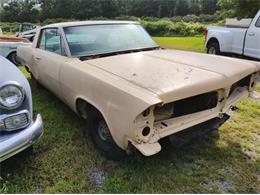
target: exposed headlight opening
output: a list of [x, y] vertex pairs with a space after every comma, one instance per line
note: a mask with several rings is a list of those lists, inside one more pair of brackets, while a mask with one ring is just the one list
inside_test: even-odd
[[14, 82], [7, 82], [9, 83], [4, 83], [4, 84], [0, 86], [0, 107], [9, 110], [15, 109], [19, 107], [20, 107], [23, 102], [25, 98], [25, 92], [23, 88], [18, 83]]
[[150, 112], [150, 108], [146, 109], [142, 114], [144, 118], [145, 117], [149, 116]]
[[151, 130], [150, 127], [146, 126], [148, 127], [145, 127], [142, 131], [142, 135], [145, 137], [149, 135], [150, 135]]

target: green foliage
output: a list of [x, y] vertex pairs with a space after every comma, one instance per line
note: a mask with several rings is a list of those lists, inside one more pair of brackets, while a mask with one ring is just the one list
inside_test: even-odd
[[7, 33], [8, 34], [14, 34], [19, 31], [19, 23], [0, 23], [0, 27], [5, 34]]
[[[205, 3], [201, 0], [108, 0], [72, 0], [22, 0], [14, 0], [6, 2], [9, 3], [3, 9], [0, 16], [2, 22], [42, 22], [47, 19], [51, 19], [60, 18], [69, 19], [84, 20], [96, 17], [114, 18], [123, 15], [141, 17], [155, 17], [160, 18], [178, 16], [184, 16], [188, 14], [192, 15], [207, 14], [212, 14], [217, 7], [214, 3], [209, 4]], [[213, 2], [217, 0], [210, 0]]]
[[54, 19], [48, 19], [44, 20], [41, 24], [42, 26], [50, 24], [58, 23], [65, 22], [70, 22], [75, 20], [71, 19], [67, 19], [61, 18], [56, 18]]
[[[140, 22], [152, 36], [185, 36], [202, 35], [207, 25], [212, 25], [213, 23], [204, 24], [199, 22], [197, 22], [198, 20], [196, 16], [195, 19], [189, 19], [193, 17], [194, 16], [188, 16], [183, 18], [183, 20], [181, 19], [166, 18], [162, 19], [149, 17], [144, 18], [140, 18], [132, 16], [120, 16], [115, 18], [115, 20], [127, 20]], [[18, 28], [19, 24], [17, 23], [0, 23], [0, 27], [1, 27], [4, 33], [11, 33], [13, 34], [18, 31]], [[38, 25], [45, 25], [55, 23], [74, 21], [76, 19], [69, 19], [58, 18], [54, 19], [49, 19], [45, 20], [40, 24]], [[107, 18], [101, 17], [94, 17], [96, 18], [91, 18], [91, 20], [108, 20]], [[193, 22], [187, 22], [191, 20]], [[216, 24], [215, 22], [214, 25]]]
[[36, 22], [38, 18], [39, 12], [39, 10], [34, 7], [35, 4], [33, 0], [26, 0], [22, 1], [16, 0], [11, 0], [3, 9], [0, 16], [1, 20], [1, 21], [10, 22]]
[[201, 12], [204, 14], [208, 14], [210, 15], [215, 13], [217, 9], [217, 4], [218, 0], [201, 0]]
[[188, 14], [189, 12], [189, 5], [187, 0], [178, 0], [176, 1], [175, 10], [175, 15], [180, 16], [184, 16]]
[[[13, 0], [11, 1], [7, 1], [8, 3], [0, 12], [0, 18], [2, 22], [42, 22], [47, 19], [53, 19], [58, 18], [82, 20], [99, 17], [114, 19], [122, 15], [139, 17], [142, 18], [178, 18], [189, 15], [190, 16], [182, 21], [188, 22], [201, 22], [202, 18], [197, 18], [195, 17], [206, 16], [205, 20], [209, 19], [209, 22], [216, 21], [221, 16], [222, 18], [231, 17], [253, 17], [260, 8], [260, 0], [108, 0], [72, 0], [22, 0]], [[215, 21], [213, 17], [217, 18]]]
[[156, 36], [187, 36], [198, 35], [203, 33], [206, 27], [206, 26], [200, 23], [196, 23], [178, 22], [174, 23], [169, 20], [151, 21], [146, 21], [142, 20], [141, 23], [151, 35]]
[[220, 11], [217, 13], [219, 14], [224, 18], [228, 17], [247, 18], [253, 18], [257, 12], [259, 9], [260, 11], [260, 1], [258, 0], [219, 0], [218, 3], [219, 8], [220, 6]]
[[175, 16], [170, 18], [171, 21], [174, 22], [182, 22], [180, 21], [186, 22], [190, 22], [207, 23], [214, 23], [220, 21], [221, 19], [218, 15], [214, 14], [216, 15], [198, 15], [200, 16], [192, 15], [188, 15], [181, 17], [183, 16]]

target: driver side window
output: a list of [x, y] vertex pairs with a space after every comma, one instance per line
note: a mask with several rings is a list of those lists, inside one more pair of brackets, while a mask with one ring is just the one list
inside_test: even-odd
[[56, 28], [48, 28], [50, 29], [46, 29], [42, 30], [40, 40], [38, 46], [38, 48], [54, 53], [64, 56], [66, 56], [64, 46], [61, 35], [60, 34], [58, 29]]
[[260, 28], [260, 17], [259, 17], [256, 24], [256, 27]]

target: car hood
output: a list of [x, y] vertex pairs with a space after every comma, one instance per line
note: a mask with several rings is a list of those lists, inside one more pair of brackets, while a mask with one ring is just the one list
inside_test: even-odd
[[157, 95], [163, 102], [169, 102], [181, 99], [231, 86], [234, 83], [258, 70], [257, 66], [249, 61], [245, 61], [229, 58], [196, 53], [173, 50], [156, 50], [152, 51], [148, 51], [114, 56], [90, 60], [85, 62], [124, 79], [147, 90]]

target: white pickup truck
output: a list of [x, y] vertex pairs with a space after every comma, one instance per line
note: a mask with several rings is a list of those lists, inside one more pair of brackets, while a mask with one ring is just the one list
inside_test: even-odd
[[205, 31], [206, 40], [205, 45], [209, 54], [213, 54], [217, 55], [224, 54], [236, 54], [256, 59], [260, 60], [260, 9], [254, 19], [248, 20], [250, 19], [245, 19], [240, 21], [232, 19], [227, 20], [226, 27], [210, 27]]

